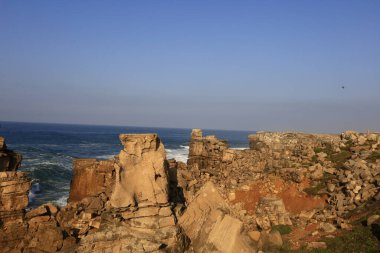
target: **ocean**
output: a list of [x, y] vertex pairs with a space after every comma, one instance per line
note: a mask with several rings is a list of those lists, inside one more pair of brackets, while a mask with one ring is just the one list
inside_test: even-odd
[[[60, 206], [64, 206], [68, 197], [70, 188], [70, 182], [72, 175], [72, 163], [74, 158], [87, 158], [108, 159], [119, 153], [122, 148], [118, 138], [119, 133], [157, 133], [165, 146], [167, 158], [175, 158], [176, 160], [186, 162], [188, 154], [191, 129], [186, 129], [116, 126], [79, 125], [63, 124], [28, 123], [4, 122], [0, 122], [0, 136], [5, 137], [8, 148], [13, 150], [22, 154], [23, 158], [21, 166], [18, 170], [27, 172], [32, 180], [32, 189], [29, 195], [29, 206], [34, 207], [48, 202], [52, 202]], [[221, 139], [227, 140], [232, 148], [248, 148], [248, 143], [247, 136], [254, 132], [242, 131], [212, 130], [203, 130], [204, 135], [215, 135]]]

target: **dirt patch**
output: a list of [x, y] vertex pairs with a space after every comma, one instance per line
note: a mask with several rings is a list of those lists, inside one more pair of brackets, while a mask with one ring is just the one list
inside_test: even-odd
[[307, 211], [316, 208], [323, 208], [326, 203], [326, 197], [317, 197], [308, 195], [302, 191], [309, 186], [311, 181], [305, 180], [298, 184], [285, 182], [280, 178], [274, 176], [270, 176], [264, 180], [254, 181], [250, 186], [250, 190], [238, 190], [234, 193], [236, 197], [232, 204], [242, 203], [243, 207], [248, 213], [253, 214], [255, 211], [260, 198], [266, 196], [276, 196], [284, 200], [286, 210], [293, 214], [298, 214], [303, 210]]
[[313, 209], [318, 208], [322, 209], [326, 204], [326, 200], [325, 197], [320, 197], [310, 196], [304, 193], [299, 191], [299, 188], [295, 185], [288, 185], [290, 186], [278, 195], [278, 196], [282, 198], [284, 202], [286, 208], [290, 213], [294, 214], [298, 214], [302, 211], [308, 211]]
[[316, 241], [320, 239], [320, 235], [319, 233], [314, 236], [311, 234], [315, 231], [318, 230], [318, 224], [310, 224], [304, 228], [293, 228], [292, 232], [289, 234], [284, 236], [284, 238], [288, 240], [294, 250], [302, 246], [301, 243], [304, 244], [308, 242]]

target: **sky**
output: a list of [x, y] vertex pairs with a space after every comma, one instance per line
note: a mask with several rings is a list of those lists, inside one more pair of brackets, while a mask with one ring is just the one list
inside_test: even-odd
[[40, 1], [0, 0], [0, 121], [42, 122], [111, 125], [244, 130], [297, 131], [335, 133], [350, 129], [361, 131], [380, 131], [380, 1], [213, 1]]

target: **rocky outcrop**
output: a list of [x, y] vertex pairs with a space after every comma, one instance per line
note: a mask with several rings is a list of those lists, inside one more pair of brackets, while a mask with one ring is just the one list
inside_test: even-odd
[[[115, 184], [110, 198], [100, 210], [90, 212], [85, 206], [81, 216], [71, 215], [71, 223], [78, 228], [81, 240], [76, 251], [81, 252], [152, 252], [160, 250], [165, 250], [169, 252], [183, 252], [188, 243], [187, 238], [178, 225], [169, 200], [169, 183], [167, 173], [168, 168], [163, 144], [156, 134], [123, 134], [119, 136], [124, 148], [116, 158], [114, 165], [115, 169]], [[67, 214], [74, 212], [77, 208], [67, 209]]]
[[111, 197], [111, 205], [117, 208], [133, 206], [148, 206], [158, 204], [164, 204], [168, 203], [168, 184], [165, 151], [164, 147], [157, 135], [158, 134], [121, 134], [120, 139], [124, 147], [119, 154], [118, 159], [115, 165], [116, 173], [116, 181], [114, 190]]
[[107, 194], [105, 195], [110, 196], [114, 185], [115, 180], [114, 171], [114, 160], [107, 160], [85, 159], [75, 159], [73, 165], [73, 177], [71, 182], [70, 193], [68, 201], [70, 202], [75, 201], [80, 201], [87, 197], [93, 197], [97, 196], [102, 193]]
[[260, 178], [265, 170], [266, 173], [271, 172], [282, 173], [283, 175], [298, 181], [302, 179], [304, 175], [293, 168], [304, 166], [306, 161], [312, 159], [315, 155], [314, 149], [329, 146], [337, 147], [340, 139], [339, 135], [322, 135], [298, 133], [282, 133], [260, 132], [248, 136], [250, 149], [240, 150], [230, 148], [226, 142], [218, 139], [214, 136], [209, 136], [203, 137], [201, 129], [195, 129], [192, 131], [188, 163], [189, 170], [193, 173], [193, 177], [197, 180], [192, 191], [196, 192], [206, 181], [211, 180], [221, 189], [234, 189], [240, 187], [249, 181]]
[[209, 180], [215, 183], [220, 189], [225, 189], [236, 188], [240, 184], [253, 179], [265, 168], [265, 161], [259, 152], [252, 150], [240, 150], [230, 149], [228, 145], [225, 141], [220, 140], [214, 136], [203, 136], [201, 129], [194, 129], [192, 132], [189, 153], [189, 158], [187, 162], [188, 168], [191, 172], [194, 179], [189, 188], [190, 191], [194, 193], [199, 190], [202, 185]]
[[255, 252], [253, 247], [248, 242], [248, 237], [242, 234], [243, 224], [241, 221], [232, 217], [228, 214], [230, 211], [228, 206], [219, 193], [216, 187], [209, 181], [197, 194], [188, 206], [186, 212], [179, 218], [179, 223], [191, 240], [194, 252], [250, 252]]
[[7, 149], [7, 146], [6, 146], [4, 137], [0, 136], [0, 172], [7, 171], [16, 171], [20, 165], [21, 163], [22, 158], [21, 154], [14, 152], [11, 150]]
[[10, 249], [17, 246], [23, 239], [27, 231], [27, 227], [24, 221], [24, 217], [25, 209], [28, 204], [28, 194], [31, 183], [24, 172], [0, 172], [0, 249]]
[[[0, 249], [4, 252], [223, 252], [254, 252], [259, 249], [268, 252], [275, 252], [284, 244], [283, 237], [293, 229], [298, 231], [287, 238], [292, 243], [301, 235], [312, 236], [336, 233], [336, 229], [346, 229], [351, 227], [347, 215], [369, 203], [380, 201], [380, 135], [373, 133], [361, 134], [351, 131], [338, 135], [326, 135], [295, 133], [276, 133], [260, 132], [249, 136], [250, 148], [243, 150], [230, 149], [227, 143], [213, 136], [203, 136], [201, 130], [195, 129], [192, 134], [188, 164], [166, 159], [164, 145], [156, 134], [120, 134], [120, 140], [123, 146], [118, 156], [111, 160], [79, 159], [74, 161], [69, 203], [61, 209], [49, 203], [27, 211], [30, 181], [23, 172], [15, 172], [20, 162], [9, 162], [12, 152], [6, 149], [4, 139], [0, 137], [0, 158], [4, 171], [0, 173]], [[378, 217], [373, 216], [367, 224], [377, 230], [379, 221]], [[310, 248], [322, 246], [318, 242], [306, 240]]]
[[262, 197], [259, 202], [259, 204], [256, 210], [256, 222], [259, 227], [264, 230], [270, 230], [271, 226], [282, 225], [292, 225], [290, 218], [290, 214], [286, 211], [284, 203], [281, 199], [274, 197]]

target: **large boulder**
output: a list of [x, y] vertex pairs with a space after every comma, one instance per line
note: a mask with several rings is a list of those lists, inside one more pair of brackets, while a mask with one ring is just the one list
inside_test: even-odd
[[215, 186], [211, 182], [207, 182], [201, 190], [197, 194], [183, 215], [179, 218], [179, 223], [191, 240], [193, 248], [195, 252], [255, 252], [254, 248], [248, 244], [249, 238], [242, 234], [243, 225], [241, 221], [234, 218], [229, 215], [229, 207], [219, 193]]

